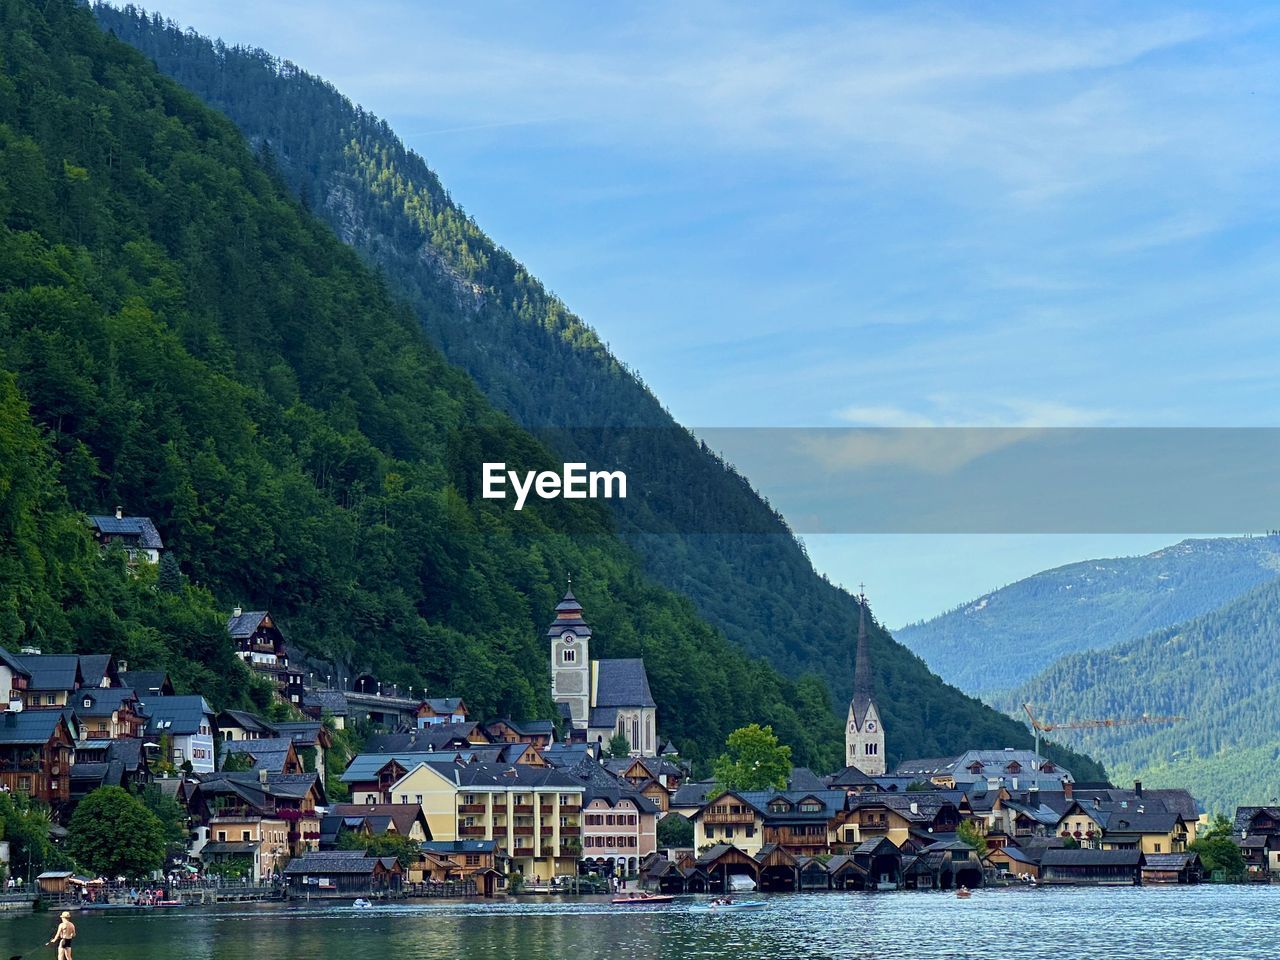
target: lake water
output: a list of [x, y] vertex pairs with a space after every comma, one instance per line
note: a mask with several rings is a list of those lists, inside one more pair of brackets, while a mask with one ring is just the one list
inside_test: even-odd
[[[706, 915], [688, 909], [701, 898], [681, 898], [669, 907], [614, 908], [602, 900], [521, 899], [491, 903], [444, 901], [353, 911], [348, 905], [325, 907], [307, 903], [205, 908], [109, 916], [77, 915], [76, 960], [223, 960], [461, 958], [468, 960], [653, 960], [695, 958], [766, 960], [841, 958], [1015, 958], [1019, 960], [1276, 957], [1280, 931], [1280, 887], [1207, 887], [1028, 890], [1020, 888], [976, 891], [968, 901], [944, 893], [835, 893], [770, 896], [763, 911]], [[53, 957], [40, 947], [57, 923], [54, 914], [0, 916], [0, 960], [16, 955]]]

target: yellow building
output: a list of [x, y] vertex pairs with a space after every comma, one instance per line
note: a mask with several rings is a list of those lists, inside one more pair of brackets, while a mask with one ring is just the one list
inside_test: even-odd
[[737, 793], [729, 791], [706, 803], [691, 816], [694, 829], [694, 847], [697, 852], [719, 844], [730, 845], [752, 856], [756, 855], [763, 845], [764, 811]]
[[498, 855], [510, 858], [512, 870], [532, 882], [575, 873], [582, 850], [582, 811], [584, 784], [551, 767], [481, 763], [424, 762], [411, 769], [388, 790], [394, 802], [420, 803], [435, 841], [472, 840], [495, 840]]

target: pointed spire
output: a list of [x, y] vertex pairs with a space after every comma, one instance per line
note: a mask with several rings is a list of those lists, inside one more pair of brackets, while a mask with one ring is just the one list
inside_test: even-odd
[[869, 648], [866, 624], [866, 613], [867, 603], [864, 585], [860, 584], [859, 602], [859, 623], [855, 655], [853, 708], [856, 720], [860, 725], [872, 698], [873, 689]]

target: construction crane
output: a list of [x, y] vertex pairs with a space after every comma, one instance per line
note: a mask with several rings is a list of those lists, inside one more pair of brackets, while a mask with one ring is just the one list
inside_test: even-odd
[[1082, 720], [1060, 723], [1044, 723], [1033, 714], [1030, 703], [1024, 703], [1023, 708], [1029, 719], [1035, 738], [1035, 753], [1040, 754], [1040, 735], [1054, 730], [1074, 730], [1108, 728], [1133, 725], [1174, 723], [1188, 718], [1182, 716], [1153, 716], [1145, 714], [1139, 717], [1129, 718], [1113, 718]]

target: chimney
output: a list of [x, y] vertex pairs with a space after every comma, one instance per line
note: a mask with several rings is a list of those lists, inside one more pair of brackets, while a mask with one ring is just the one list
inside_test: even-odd
[[238, 617], [242, 616], [243, 611], [241, 606], [236, 606], [233, 610], [233, 617]]
[[117, 673], [124, 673], [128, 671], [128, 661], [124, 660], [118, 660], [117, 663]]
[[115, 519], [123, 519], [123, 508], [120, 504], [115, 507]]
[[258, 775], [258, 780], [261, 785], [266, 785], [268, 782], [268, 771], [264, 768], [259, 770]]
[[912, 815], [917, 815], [919, 811], [918, 804], [915, 800], [910, 803], [910, 811]]
[[1069, 801], [1073, 799], [1073, 784], [1070, 780], [1061, 780], [1064, 797], [1064, 799]]
[[1134, 793], [1136, 797], [1141, 798], [1143, 795], [1142, 784], [1140, 780], [1134, 780]]

